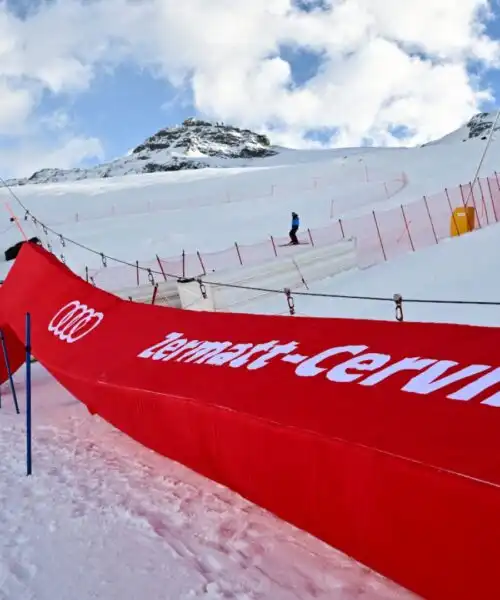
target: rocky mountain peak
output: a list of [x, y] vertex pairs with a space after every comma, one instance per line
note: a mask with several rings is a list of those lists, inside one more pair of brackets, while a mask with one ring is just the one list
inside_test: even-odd
[[273, 149], [267, 136], [221, 123], [213, 123], [192, 117], [186, 120], [180, 125], [162, 129], [134, 149], [127, 156], [108, 163], [87, 168], [77, 168], [65, 170], [54, 168], [45, 168], [24, 179], [10, 180], [9, 185], [19, 185], [75, 181], [86, 179], [106, 178], [134, 174], [197, 169], [212, 167], [216, 168], [249, 166], [254, 160], [278, 155], [277, 149]]
[[133, 150], [133, 154], [139, 155], [145, 152], [164, 151], [181, 152], [189, 156], [208, 156], [220, 158], [259, 158], [273, 155], [277, 153], [270, 149], [270, 142], [267, 136], [255, 133], [247, 129], [241, 129], [221, 123], [213, 123], [192, 117], [186, 120], [179, 126], [162, 129]]
[[[491, 131], [496, 117], [496, 113], [489, 113], [483, 112], [477, 114], [469, 120], [466, 126], [468, 129], [468, 139], [479, 138], [486, 140]], [[500, 125], [496, 125], [495, 130], [496, 131], [500, 130]]]

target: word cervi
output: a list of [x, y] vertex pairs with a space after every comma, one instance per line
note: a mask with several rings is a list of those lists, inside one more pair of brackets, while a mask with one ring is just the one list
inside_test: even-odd
[[[170, 361], [234, 368], [245, 367], [249, 372], [264, 368], [272, 361], [278, 360], [295, 365], [295, 375], [302, 378], [324, 375], [328, 381], [344, 383], [355, 382], [360, 385], [368, 387], [376, 385], [397, 374], [409, 372], [413, 375], [401, 389], [405, 392], [426, 395], [478, 375], [483, 374], [446, 396], [451, 400], [468, 401], [500, 383], [500, 368], [494, 368], [489, 365], [475, 364], [456, 369], [460, 365], [454, 361], [415, 357], [394, 361], [389, 354], [370, 352], [367, 345], [351, 345], [329, 348], [310, 357], [297, 353], [299, 342], [293, 341], [284, 344], [276, 340], [260, 344], [191, 340], [185, 339], [182, 333], [172, 332], [161, 341], [138, 354], [139, 358], [165, 362]], [[500, 408], [500, 391], [480, 403]], [[325, 360], [338, 356], [339, 362], [330, 367], [325, 366]]]

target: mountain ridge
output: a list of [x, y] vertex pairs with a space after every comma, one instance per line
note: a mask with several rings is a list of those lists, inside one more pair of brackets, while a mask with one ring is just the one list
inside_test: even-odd
[[[109, 162], [86, 168], [61, 169], [57, 168], [44, 168], [25, 178], [9, 179], [6, 183], [11, 186], [21, 186], [31, 184], [58, 183], [115, 177], [136, 174], [212, 168], [223, 168], [255, 166], [260, 159], [276, 156], [291, 149], [273, 146], [266, 135], [217, 122], [215, 123], [190, 116], [182, 124], [161, 129], [130, 151], [124, 156]], [[486, 140], [491, 131], [497, 114], [483, 112], [475, 115], [461, 127], [441, 138], [422, 145], [422, 147], [441, 144], [464, 142], [471, 140]], [[494, 130], [500, 130], [500, 124]]]
[[[461, 127], [437, 140], [435, 140], [423, 145], [425, 146], [448, 143], [467, 142], [471, 140], [476, 140], [485, 141], [490, 134], [496, 119], [497, 111], [493, 112], [481, 112], [476, 114]], [[500, 130], [500, 124], [497, 124], [494, 129], [494, 133]]]
[[211, 167], [220, 167], [248, 166], [258, 159], [274, 156], [279, 153], [279, 149], [272, 147], [267, 136], [246, 129], [242, 129], [220, 123], [214, 123], [191, 117], [179, 125], [162, 129], [148, 138], [123, 157], [92, 167], [67, 169], [45, 168], [35, 172], [30, 177], [7, 180], [8, 185], [20, 185], [79, 181], [85, 179], [106, 178], [134, 174], [199, 169]]

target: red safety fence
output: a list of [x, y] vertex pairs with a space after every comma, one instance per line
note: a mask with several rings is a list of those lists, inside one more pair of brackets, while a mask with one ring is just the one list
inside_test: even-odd
[[428, 600], [496, 598], [498, 594], [497, 551], [500, 535], [500, 462], [498, 456], [498, 432], [500, 428], [500, 329], [433, 323], [402, 323], [368, 320], [300, 318], [178, 310], [127, 302], [84, 282], [48, 252], [31, 244], [25, 244], [0, 290], [0, 314], [19, 340], [24, 339], [25, 313], [31, 313], [33, 353], [55, 378], [90, 409], [140, 443], [209, 477], [321, 539]]
[[[297, 193], [327, 194], [327, 200], [332, 194], [337, 201], [342, 201], [361, 191], [364, 196], [369, 195], [374, 202], [393, 197], [408, 184], [406, 173], [397, 173], [384, 180], [378, 181], [373, 173], [366, 181], [360, 180], [359, 174], [347, 173], [318, 176], [304, 179], [299, 172], [295, 178], [289, 175], [289, 181], [275, 184], [263, 185], [254, 182], [250, 185], [227, 187], [230, 179], [226, 178], [219, 192], [210, 194], [185, 195], [186, 185], [174, 185], [162, 187], [158, 197], [159, 187], [148, 193], [147, 184], [140, 190], [141, 196], [145, 196], [140, 203], [135, 195], [124, 196], [123, 189], [119, 188], [115, 190], [112, 185], [90, 195], [82, 193], [82, 199], [76, 212], [69, 202], [61, 205], [57, 195], [47, 198], [35, 208], [38, 220], [50, 226], [131, 215], [144, 215], [157, 212], [213, 206], [272, 198], [288, 197]], [[115, 192], [119, 198], [111, 206], [108, 200]], [[339, 196], [337, 187], [340, 183], [342, 191]], [[78, 188], [74, 188], [73, 194], [78, 195]], [[106, 193], [106, 203], [101, 196]], [[51, 200], [58, 204], [51, 205]], [[217, 187], [218, 180], [213, 185]]]
[[[496, 174], [491, 177], [477, 180], [473, 188], [468, 184], [425, 197], [418, 201], [345, 219], [338, 219], [323, 227], [308, 229], [300, 233], [299, 239], [315, 247], [325, 246], [344, 239], [356, 237], [358, 266], [364, 268], [392, 259], [406, 253], [430, 246], [450, 237], [453, 210], [467, 204], [475, 208], [475, 229], [480, 229], [498, 221], [500, 217], [500, 181]], [[141, 263], [141, 267], [159, 271], [159, 263], [164, 274], [179, 277], [195, 277], [216, 271], [244, 265], [253, 265], [266, 262], [278, 256], [285, 256], [300, 251], [301, 247], [283, 247], [289, 238], [281, 237], [272, 237], [257, 244], [242, 245], [235, 242], [233, 246], [218, 252], [204, 253], [200, 251], [194, 254], [183, 253], [178, 257], [164, 258], [146, 263]], [[115, 290], [140, 283], [147, 283], [147, 273], [134, 272], [128, 267], [105, 267], [88, 271], [94, 283], [103, 289]]]

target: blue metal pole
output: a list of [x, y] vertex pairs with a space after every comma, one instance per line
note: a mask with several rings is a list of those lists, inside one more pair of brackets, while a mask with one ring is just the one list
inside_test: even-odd
[[25, 344], [26, 352], [26, 419], [27, 441], [27, 476], [32, 475], [32, 435], [31, 402], [31, 318], [29, 312], [26, 315], [26, 346]]
[[20, 414], [19, 406], [18, 404], [16, 391], [9, 359], [3, 331], [0, 329], [0, 339], [5, 363], [8, 375], [11, 391], [15, 408], [17, 414]]

